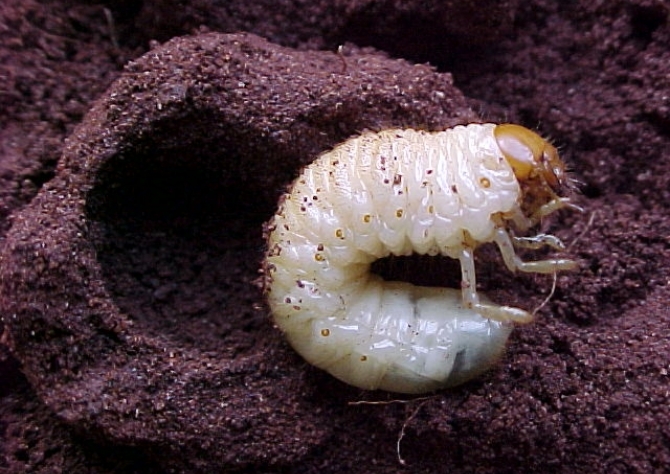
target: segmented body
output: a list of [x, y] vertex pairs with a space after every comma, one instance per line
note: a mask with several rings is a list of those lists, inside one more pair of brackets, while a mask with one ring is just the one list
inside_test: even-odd
[[[388, 282], [370, 272], [371, 263], [386, 256], [415, 254], [440, 255], [461, 259], [462, 264], [478, 243], [496, 241], [505, 218], [517, 218], [521, 215], [522, 191], [514, 169], [503, 155], [494, 136], [495, 124], [472, 124], [438, 132], [395, 129], [361, 135], [335, 147], [304, 169], [283, 199], [268, 227], [268, 251], [265, 265], [268, 299], [276, 323], [286, 334], [292, 346], [308, 361], [349, 383], [362, 388], [418, 393], [461, 383], [485, 370], [499, 358], [512, 327], [511, 319], [488, 315], [482, 308], [500, 309], [479, 299], [473, 288], [466, 299], [458, 289], [420, 287], [401, 282]], [[464, 281], [470, 279], [464, 267]]]

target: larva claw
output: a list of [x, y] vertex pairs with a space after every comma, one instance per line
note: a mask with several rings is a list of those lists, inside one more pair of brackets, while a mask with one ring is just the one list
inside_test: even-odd
[[550, 247], [557, 250], [565, 250], [565, 245], [558, 237], [548, 234], [538, 234], [531, 237], [514, 237], [512, 238], [514, 246], [523, 248], [536, 250], [546, 246]]
[[505, 323], [509, 323], [528, 324], [534, 320], [532, 314], [522, 309], [508, 306], [500, 306], [481, 303], [474, 305], [473, 309], [479, 313], [485, 318]]

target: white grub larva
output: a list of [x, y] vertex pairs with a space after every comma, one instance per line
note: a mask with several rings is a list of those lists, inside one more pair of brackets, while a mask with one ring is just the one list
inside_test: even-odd
[[[306, 167], [281, 200], [278, 211], [267, 225], [268, 248], [265, 263], [266, 293], [276, 324], [283, 330], [292, 346], [308, 361], [356, 387], [407, 393], [421, 393], [461, 383], [486, 370], [500, 358], [514, 323], [529, 323], [533, 316], [523, 309], [495, 305], [476, 291], [474, 251], [478, 244], [491, 241], [499, 247], [505, 264], [512, 271], [547, 273], [576, 268], [574, 260], [558, 259], [524, 262], [515, 254], [515, 247], [564, 247], [558, 238], [544, 233], [533, 237], [516, 237], [512, 231], [524, 232], [539, 222], [541, 218], [563, 207], [577, 207], [559, 195], [569, 187], [564, 165], [553, 146], [532, 131], [518, 125], [472, 124], [437, 132], [393, 129], [366, 133], [342, 143]], [[386, 281], [369, 271], [372, 261], [392, 255], [403, 256], [415, 253], [459, 259], [462, 270], [462, 289], [422, 287], [403, 282]]]

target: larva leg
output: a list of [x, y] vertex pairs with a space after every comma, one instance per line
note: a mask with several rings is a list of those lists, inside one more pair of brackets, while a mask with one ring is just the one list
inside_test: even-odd
[[[511, 271], [520, 271], [530, 273], [535, 273], [550, 274], [558, 271], [571, 270], [577, 268], [577, 262], [569, 259], [551, 259], [527, 262], [523, 261], [516, 255], [512, 239], [504, 228], [499, 228], [496, 230], [495, 241], [499, 248], [505, 264]], [[551, 242], [545, 245], [553, 246]], [[559, 242], [561, 240], [555, 239]]]
[[565, 246], [559, 238], [553, 235], [547, 234], [538, 234], [531, 237], [512, 237], [513, 245], [517, 247], [535, 250], [547, 246], [557, 250], [564, 250]]
[[494, 320], [505, 322], [528, 323], [533, 320], [533, 316], [525, 310], [508, 306], [500, 306], [481, 303], [476, 290], [476, 279], [474, 259], [474, 254], [472, 248], [464, 248], [461, 252], [459, 259], [461, 265], [462, 277], [462, 293], [463, 305], [476, 311], [483, 317]]
[[530, 219], [534, 222], [538, 222], [544, 217], [551, 214], [560, 209], [567, 208], [575, 210], [580, 212], [584, 212], [583, 208], [571, 202], [569, 198], [556, 198], [543, 205], [532, 215]]
[[511, 214], [506, 216], [506, 219], [513, 221], [518, 230], [525, 231], [529, 229], [540, 222], [542, 218], [547, 216], [561, 209], [567, 208], [581, 212], [584, 212], [583, 208], [571, 202], [569, 198], [558, 198], [558, 197], [541, 206], [541, 207], [529, 216], [524, 215], [519, 208]]

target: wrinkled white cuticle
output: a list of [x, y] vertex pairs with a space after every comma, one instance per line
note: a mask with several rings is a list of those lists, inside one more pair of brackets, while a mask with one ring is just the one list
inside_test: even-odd
[[504, 159], [493, 135], [495, 124], [472, 124], [438, 132], [393, 129], [374, 133], [369, 132], [342, 143], [303, 170], [270, 223], [266, 264], [269, 303], [277, 325], [284, 331], [292, 346], [308, 361], [356, 387], [418, 394], [462, 382], [488, 369], [501, 355], [513, 325], [483, 318], [473, 310], [463, 308], [460, 289], [417, 287], [406, 283], [385, 281], [369, 272], [372, 261], [391, 255], [427, 254], [457, 258], [463, 249], [465, 234], [478, 243], [492, 241], [495, 225], [490, 216], [513, 211], [520, 201], [520, 187], [508, 162]]

